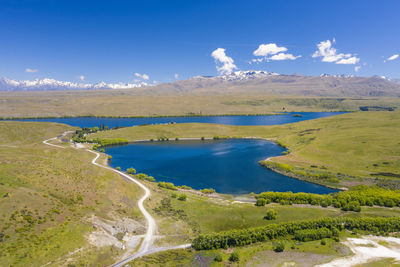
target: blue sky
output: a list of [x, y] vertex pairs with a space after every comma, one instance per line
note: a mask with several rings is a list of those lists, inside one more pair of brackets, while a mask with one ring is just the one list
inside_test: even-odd
[[[353, 74], [362, 76], [381, 75], [393, 78], [400, 78], [400, 58], [386, 60], [400, 52], [400, 0], [372, 1], [364, 0], [308, 1], [222, 1], [212, 0], [192, 1], [187, 0], [177, 1], [112, 1], [38, 0], [34, 1], [0, 0], [0, 76], [16, 79], [52, 78], [65, 81], [80, 82], [80, 75], [84, 82], [131, 82], [145, 78], [135, 76], [134, 73], [149, 75], [148, 81], [166, 82], [175, 80], [175, 73], [181, 80], [198, 75], [217, 75], [216, 62], [220, 68], [229, 57], [238, 70], [256, 69], [288, 74], [318, 75], [322, 73], [339, 74]], [[259, 57], [253, 54], [261, 44], [275, 44], [278, 49], [271, 52], [271, 45], [259, 50]], [[320, 43], [324, 41], [325, 55], [316, 52]], [[218, 48], [225, 49], [224, 53], [220, 52], [214, 59], [210, 54]], [[289, 53], [296, 59], [274, 60], [270, 58], [285, 58]], [[253, 58], [263, 62], [249, 64]], [[336, 64], [340, 61], [346, 63], [357, 64]]]

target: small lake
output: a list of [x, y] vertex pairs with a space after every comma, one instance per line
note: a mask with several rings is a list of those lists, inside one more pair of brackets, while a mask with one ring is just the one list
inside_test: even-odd
[[284, 113], [277, 115], [252, 115], [244, 116], [240, 115], [220, 116], [198, 116], [176, 117], [163, 117], [129, 118], [116, 118], [94, 117], [83, 117], [61, 118], [22, 119], [16, 119], [20, 121], [40, 121], [64, 123], [69, 125], [83, 128], [86, 127], [93, 127], [103, 125], [108, 126], [111, 128], [119, 126], [120, 127], [124, 127], [147, 124], [163, 124], [171, 122], [180, 123], [211, 123], [233, 125], [277, 125], [298, 122], [300, 121], [332, 116], [346, 113], [344, 112], [299, 112], [295, 113]]
[[224, 140], [145, 142], [140, 142], [127, 145], [110, 147], [105, 149], [106, 153], [112, 156], [111, 166], [125, 170], [130, 167], [134, 167], [138, 173], [145, 173], [155, 177], [157, 181], [171, 182], [177, 185], [186, 185], [196, 189], [213, 188], [220, 193], [235, 194], [258, 193], [266, 191], [280, 191], [305, 192], [323, 194], [336, 192], [337, 190], [295, 179], [279, 174], [259, 165], [258, 161], [274, 156], [280, 155], [284, 149], [269, 141], [256, 139], [228, 139]]

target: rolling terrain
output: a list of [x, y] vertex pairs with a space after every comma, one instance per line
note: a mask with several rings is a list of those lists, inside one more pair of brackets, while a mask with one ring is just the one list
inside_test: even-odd
[[[155, 125], [141, 126], [124, 128], [116, 130], [100, 132], [90, 135], [89, 138], [93, 139], [97, 138], [104, 139], [122, 138], [130, 141], [166, 138], [173, 140], [177, 138], [212, 138], [216, 136], [223, 137], [256, 137], [277, 140], [291, 151], [288, 155], [274, 158], [270, 161], [291, 165], [296, 168], [290, 171], [294, 177], [303, 177], [308, 180], [315, 182], [337, 187], [341, 185], [348, 186], [363, 183], [393, 182], [398, 183], [400, 165], [398, 156], [400, 149], [398, 137], [400, 134], [400, 112], [394, 112], [357, 112], [291, 124], [275, 126], [235, 126], [211, 124], [197, 124], [193, 123], [185, 124]], [[340, 180], [318, 178], [317, 174], [326, 174]]]
[[400, 107], [400, 84], [376, 76], [370, 77], [278, 75], [273, 73], [248, 71], [213, 77], [196, 77], [186, 80], [150, 86], [127, 89], [101, 90], [32, 91], [0, 91], [0, 113], [2, 118], [31, 117], [90, 116], [152, 116], [195, 115], [250, 114], [266, 114], [284, 111], [339, 111], [346, 110], [357, 111], [362, 107], [395, 108]]

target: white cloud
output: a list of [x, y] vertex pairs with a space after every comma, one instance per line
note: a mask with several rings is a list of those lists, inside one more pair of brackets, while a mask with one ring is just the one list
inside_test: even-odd
[[301, 57], [301, 55], [297, 56], [293, 56], [292, 54], [286, 53], [281, 53], [274, 55], [268, 58], [270, 60], [296, 60], [296, 59]]
[[4, 78], [0, 80], [0, 90], [63, 90], [80, 90], [103, 89], [124, 89], [147, 86], [150, 85], [145, 82], [136, 83], [132, 84], [128, 83], [108, 83], [102, 82], [94, 84], [88, 83], [77, 83], [65, 81], [60, 81], [53, 79], [49, 78], [30, 80], [15, 80]]
[[27, 68], [26, 67], [25, 72], [30, 73], [35, 73], [39, 71], [37, 69], [33, 69]]
[[297, 56], [293, 56], [295, 55], [288, 53], [283, 53], [289, 50], [285, 47], [280, 47], [274, 43], [271, 43], [267, 44], [263, 44], [259, 45], [258, 49], [253, 52], [253, 55], [262, 57], [264, 58], [259, 58], [253, 59], [248, 63], [260, 63], [264, 61], [268, 61], [272, 60], [276, 61], [289, 60], [296, 60], [296, 59], [301, 57], [301, 55]]
[[397, 54], [395, 54], [393, 55], [387, 59], [387, 60], [391, 61], [396, 59], [400, 56]]
[[317, 43], [318, 50], [314, 52], [315, 53], [311, 56], [314, 58], [318, 57], [322, 57], [322, 62], [326, 62], [340, 64], [355, 64], [359, 62], [360, 60], [359, 58], [349, 53], [348, 54], [340, 53], [338, 55], [336, 48], [332, 47], [332, 44], [336, 42], [334, 38], [331, 44], [330, 40], [323, 41], [318, 44]]
[[268, 44], [263, 44], [259, 45], [258, 49], [253, 52], [253, 55], [258, 56], [265, 56], [272, 55], [276, 54], [280, 52], [284, 52], [288, 50], [286, 47], [280, 47], [278, 46], [274, 43], [270, 43]]
[[354, 56], [348, 58], [344, 58], [336, 62], [336, 64], [357, 64], [360, 60], [360, 59]]
[[361, 66], [355, 66], [354, 68], [355, 72], [358, 72], [361, 68]]
[[85, 76], [84, 75], [80, 75], [79, 78], [82, 82], [83, 81], [85, 80]]
[[174, 74], [174, 78], [177, 79], [179, 79], [179, 75], [178, 74]]
[[134, 74], [137, 78], [138, 77], [144, 80], [148, 80], [150, 78], [149, 75], [145, 74], [136, 73]]
[[217, 68], [217, 69], [220, 74], [226, 74], [230, 73], [235, 69], [237, 69], [237, 67], [234, 63], [234, 60], [230, 57], [228, 57], [225, 53], [225, 49], [223, 48], [217, 48], [217, 49], [213, 51], [211, 55], [215, 60], [217, 64], [223, 64], [215, 67]]

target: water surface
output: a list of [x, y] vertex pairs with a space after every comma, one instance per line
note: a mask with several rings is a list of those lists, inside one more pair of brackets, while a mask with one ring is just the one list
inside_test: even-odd
[[112, 128], [117, 126], [124, 127], [147, 124], [159, 124], [172, 122], [181, 123], [212, 123], [232, 125], [276, 125], [296, 122], [306, 120], [332, 116], [342, 114], [345, 112], [298, 112], [296, 113], [285, 113], [277, 115], [260, 115], [238, 116], [234, 115], [230, 116], [199, 116], [177, 117], [158, 117], [150, 118], [152, 117], [140, 118], [116, 118], [94, 117], [83, 117], [61, 118], [24, 119], [18, 119], [21, 121], [40, 121], [64, 123], [69, 125], [83, 128], [84, 127], [92, 127], [99, 126], [102, 124]]
[[291, 178], [277, 173], [259, 165], [258, 161], [268, 157], [280, 155], [284, 149], [269, 141], [252, 139], [229, 139], [227, 140], [186, 141], [142, 142], [121, 146], [110, 147], [106, 148], [106, 153], [112, 156], [111, 166], [125, 170], [130, 167], [134, 167], [138, 171], [155, 177], [157, 181], [164, 181], [171, 182], [177, 185], [186, 185], [195, 189], [214, 188], [218, 193], [243, 194], [252, 192], [257, 193], [268, 191], [281, 191], [304, 192], [324, 194], [337, 191], [326, 187]]

